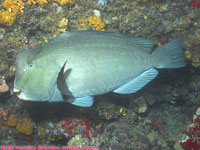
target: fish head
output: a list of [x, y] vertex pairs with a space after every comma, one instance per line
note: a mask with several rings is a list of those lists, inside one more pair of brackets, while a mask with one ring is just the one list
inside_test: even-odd
[[17, 56], [16, 62], [17, 66], [17, 70], [14, 83], [14, 90], [16, 91], [20, 91], [20, 93], [18, 97], [23, 100], [36, 101], [46, 101], [50, 100], [54, 92], [58, 73], [59, 71], [59, 66], [55, 61], [50, 59], [48, 55], [41, 52], [43, 50], [41, 49], [30, 49], [20, 52]]

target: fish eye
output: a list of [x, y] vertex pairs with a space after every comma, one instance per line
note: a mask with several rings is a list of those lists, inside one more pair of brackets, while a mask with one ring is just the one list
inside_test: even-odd
[[29, 66], [27, 67], [32, 68], [33, 67], [33, 63], [31, 63], [27, 65]]

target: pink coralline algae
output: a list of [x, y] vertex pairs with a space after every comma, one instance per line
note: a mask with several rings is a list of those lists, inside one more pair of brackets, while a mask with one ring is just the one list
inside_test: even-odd
[[0, 116], [4, 119], [2, 120], [7, 120], [9, 110], [7, 109], [0, 108]]
[[89, 121], [85, 121], [80, 118], [76, 118], [70, 117], [68, 118], [66, 118], [62, 124], [61, 125], [61, 126], [67, 133], [71, 138], [75, 136], [77, 133], [75, 132], [75, 128], [79, 128], [78, 127], [80, 128], [87, 139], [91, 140], [91, 136], [95, 138], [98, 134], [99, 133], [91, 132], [91, 127]]
[[192, 117], [190, 125], [185, 128], [182, 132], [182, 138], [180, 142], [180, 144], [183, 148], [188, 149], [196, 150], [200, 150], [200, 107], [199, 107], [196, 112], [196, 114]]
[[163, 45], [167, 43], [167, 41], [163, 40], [159, 38], [158, 37], [157, 42], [161, 45]]
[[189, 4], [189, 6], [194, 7], [200, 7], [200, 0], [192, 0]]

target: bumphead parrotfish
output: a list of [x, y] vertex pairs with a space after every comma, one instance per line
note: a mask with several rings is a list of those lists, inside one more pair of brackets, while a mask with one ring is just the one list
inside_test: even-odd
[[185, 66], [184, 55], [182, 49], [182, 39], [178, 38], [164, 45], [155, 48], [153, 42], [145, 38], [136, 38], [127, 36], [120, 34], [96, 31], [75, 31], [64, 33], [51, 40], [44, 46], [40, 48], [21, 51], [17, 56], [17, 70], [14, 85], [15, 91], [20, 91], [19, 98], [24, 100], [35, 101], [43, 101], [54, 102], [65, 101], [78, 106], [85, 107], [90, 107], [93, 103], [93, 96], [111, 92], [122, 94], [128, 94], [135, 93], [157, 76], [158, 72], [155, 68], [179, 68]]

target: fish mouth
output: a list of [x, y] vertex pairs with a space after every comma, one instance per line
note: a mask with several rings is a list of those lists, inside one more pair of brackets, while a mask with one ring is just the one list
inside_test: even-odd
[[16, 93], [20, 93], [16, 96], [20, 99], [25, 100], [31, 100], [31, 98], [23, 92], [21, 91], [16, 88], [15, 88], [12, 90]]

